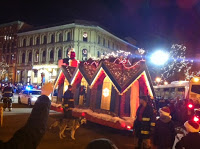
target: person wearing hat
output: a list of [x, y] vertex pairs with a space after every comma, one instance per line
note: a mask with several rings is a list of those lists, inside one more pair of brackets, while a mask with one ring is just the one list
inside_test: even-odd
[[177, 143], [175, 146], [176, 149], [199, 149], [200, 147], [200, 135], [199, 133], [200, 127], [198, 123], [192, 120], [188, 120], [190, 121], [186, 121], [184, 124], [185, 127], [188, 133], [186, 136], [182, 137], [180, 141], [178, 142]]
[[145, 149], [151, 148], [151, 144], [150, 140], [152, 127], [154, 127], [155, 126], [153, 108], [152, 106], [148, 104], [148, 100], [149, 100], [147, 96], [141, 96], [139, 97], [140, 101], [140, 105], [137, 110], [136, 115], [136, 119], [135, 119], [133, 128], [135, 136], [136, 136], [136, 148], [140, 149], [144, 147]]
[[118, 149], [114, 143], [108, 139], [102, 138], [98, 139], [96, 139], [91, 141], [87, 146], [86, 149]]
[[67, 90], [64, 94], [63, 99], [63, 104], [62, 104], [63, 106], [64, 118], [71, 119], [73, 119], [72, 112], [73, 107], [74, 109], [74, 97], [73, 99], [74, 94], [72, 92], [72, 86], [70, 85], [68, 85], [68, 89]]
[[160, 117], [156, 122], [154, 135], [153, 140], [154, 145], [157, 146], [158, 149], [171, 149], [173, 146], [175, 138], [176, 133], [175, 130], [174, 124], [172, 120], [171, 119], [170, 111], [169, 107], [164, 107], [160, 109], [159, 108]]

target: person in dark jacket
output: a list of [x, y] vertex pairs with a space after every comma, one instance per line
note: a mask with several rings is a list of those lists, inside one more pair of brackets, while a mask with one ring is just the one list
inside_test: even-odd
[[73, 96], [74, 96], [72, 92], [72, 86], [70, 85], [69, 84], [68, 89], [64, 94], [63, 98], [64, 98], [63, 102], [62, 106], [63, 105], [64, 118], [71, 119], [73, 119], [72, 112], [73, 107], [74, 109], [74, 100]]
[[158, 149], [171, 149], [173, 146], [175, 138], [176, 133], [175, 130], [174, 124], [172, 120], [171, 121], [170, 110], [168, 107], [164, 107], [159, 110], [160, 116], [160, 118], [156, 121], [155, 130], [153, 140], [155, 147], [156, 145]]
[[136, 119], [134, 123], [134, 127], [135, 135], [137, 139], [137, 145], [136, 143], [137, 148], [141, 149], [144, 144], [144, 148], [151, 148], [150, 138], [151, 134], [151, 128], [155, 126], [154, 116], [153, 109], [151, 105], [147, 104], [148, 100], [148, 97], [146, 96], [140, 96], [140, 105], [137, 110], [136, 115]]
[[34, 106], [27, 122], [22, 128], [15, 132], [15, 133], [11, 139], [9, 141], [5, 142], [0, 141], [0, 149], [36, 149], [40, 142], [47, 128], [47, 123], [50, 107], [51, 104], [49, 99], [48, 96], [49, 96], [53, 89], [52, 85], [49, 83], [45, 85], [44, 86], [42, 90], [40, 98], [39, 96]]
[[101, 139], [96, 139], [91, 141], [87, 146], [86, 149], [118, 149], [114, 143], [113, 145], [113, 142], [109, 140], [104, 138], [99, 138]]
[[4, 111], [5, 111], [7, 107], [10, 112], [12, 109], [12, 99], [14, 91], [10, 83], [9, 82], [8, 86], [5, 87], [2, 93], [3, 93], [3, 107]]
[[200, 136], [199, 132], [200, 128], [198, 123], [193, 121], [194, 120], [188, 120], [190, 121], [186, 121], [184, 124], [185, 127], [188, 133], [186, 136], [182, 137], [180, 141], [178, 142], [177, 143], [175, 146], [176, 149], [199, 149], [200, 147]]

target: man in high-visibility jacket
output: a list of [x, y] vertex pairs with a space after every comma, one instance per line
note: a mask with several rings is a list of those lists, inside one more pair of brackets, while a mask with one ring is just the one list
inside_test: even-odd
[[155, 125], [155, 117], [153, 111], [153, 107], [150, 105], [148, 103], [149, 98], [146, 96], [140, 96], [140, 105], [137, 110], [136, 115], [136, 119], [134, 123], [134, 129], [133, 127], [137, 140], [137, 145], [136, 145], [138, 149], [143, 149], [143, 148], [147, 149], [151, 148], [151, 144], [150, 139], [152, 127], [156, 126]]
[[3, 106], [5, 112], [6, 108], [8, 108], [10, 112], [12, 109], [12, 98], [14, 91], [10, 83], [9, 82], [8, 86], [5, 87], [2, 93], [3, 93], [2, 97], [3, 95]]

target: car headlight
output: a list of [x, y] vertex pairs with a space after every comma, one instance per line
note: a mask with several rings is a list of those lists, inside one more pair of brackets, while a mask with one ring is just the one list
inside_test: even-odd
[[33, 97], [32, 100], [32, 101], [36, 101], [37, 99], [37, 97]]

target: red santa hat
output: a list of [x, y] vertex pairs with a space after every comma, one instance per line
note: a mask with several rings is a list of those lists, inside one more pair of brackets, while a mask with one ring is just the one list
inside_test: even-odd
[[160, 108], [159, 111], [160, 114], [166, 116], [171, 117], [170, 114], [170, 109], [167, 107], [162, 107], [164, 108]]
[[184, 124], [184, 125], [188, 132], [199, 132], [200, 128], [199, 124], [197, 122], [190, 120], [188, 122], [187, 120]]

